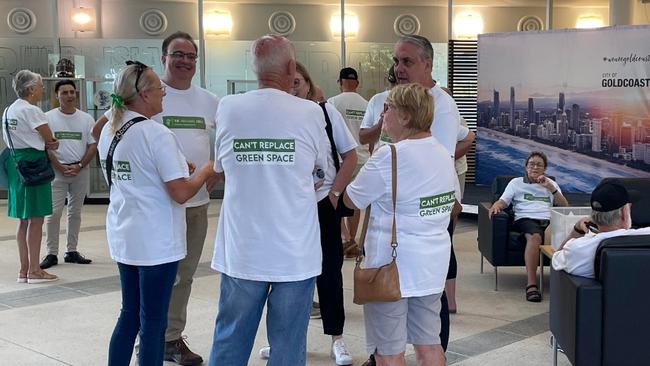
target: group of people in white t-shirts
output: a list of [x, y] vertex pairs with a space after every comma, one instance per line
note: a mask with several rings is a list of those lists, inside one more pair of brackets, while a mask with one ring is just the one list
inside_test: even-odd
[[[111, 191], [106, 228], [111, 257], [117, 262], [122, 286], [122, 307], [109, 347], [109, 365], [120, 365], [129, 363], [137, 334], [140, 338], [137, 356], [140, 364], [161, 364], [163, 360], [192, 365], [202, 363], [202, 358], [188, 349], [182, 334], [192, 278], [205, 240], [209, 192], [218, 180], [224, 179], [224, 196], [217, 229], [212, 268], [221, 273], [219, 301], [209, 365], [247, 365], [261, 316], [265, 306], [268, 344], [263, 353], [270, 365], [306, 365], [306, 336], [317, 282], [325, 333], [332, 336], [331, 354], [337, 364], [352, 364], [352, 359], [342, 339], [344, 318], [341, 268], [343, 255], [355, 256], [359, 211], [372, 205], [365, 248], [366, 266], [380, 266], [391, 260], [390, 235], [392, 216], [396, 217], [398, 246], [397, 255], [402, 300], [393, 303], [365, 305], [368, 365], [404, 363], [405, 343], [415, 344], [419, 361], [442, 365], [449, 331], [444, 319], [444, 291], [451, 248], [448, 226], [460, 195], [453, 157], [466, 154], [474, 135], [462, 125], [455, 103], [431, 78], [433, 52], [428, 39], [417, 36], [404, 36], [396, 45], [392, 81], [400, 86], [372, 98], [370, 104], [348, 89], [351, 80], [358, 86], [357, 70], [344, 68], [339, 77], [343, 93], [319, 105], [318, 88], [311, 82], [308, 71], [296, 61], [293, 45], [285, 37], [270, 35], [259, 38], [252, 45], [251, 52], [259, 89], [219, 99], [190, 85], [198, 53], [192, 39], [183, 32], [163, 41], [164, 76], [160, 78], [145, 64], [129, 61], [115, 79], [111, 109], [94, 127], [102, 169]], [[396, 148], [397, 184], [395, 211], [392, 204], [391, 145]], [[341, 226], [341, 214], [352, 216]], [[212, 148], [209, 131], [216, 131]], [[214, 161], [209, 159], [209, 149], [214, 148]]]

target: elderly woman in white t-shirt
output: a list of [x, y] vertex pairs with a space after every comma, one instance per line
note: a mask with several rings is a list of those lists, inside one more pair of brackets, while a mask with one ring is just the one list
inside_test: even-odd
[[[440, 315], [441, 299], [449, 263], [451, 243], [447, 228], [455, 198], [459, 193], [453, 162], [445, 148], [431, 135], [430, 128], [433, 118], [433, 100], [428, 89], [418, 84], [403, 84], [392, 89], [386, 101], [382, 129], [394, 142], [397, 158], [396, 220], [398, 245], [396, 249], [402, 299], [395, 302], [375, 302], [364, 305], [367, 352], [374, 353], [377, 365], [405, 365], [404, 351], [407, 342], [414, 345], [418, 364], [444, 365], [444, 355], [439, 334], [441, 326]], [[366, 267], [376, 268], [391, 262], [391, 227], [393, 215], [391, 173], [391, 152], [389, 146], [383, 145], [376, 150], [347, 189], [343, 200], [347, 207], [362, 209], [371, 204], [371, 214], [365, 242]]]
[[568, 204], [559, 187], [553, 180], [544, 175], [548, 164], [548, 160], [545, 154], [539, 151], [532, 151], [525, 161], [525, 176], [513, 179], [509, 182], [500, 198], [490, 207], [488, 214], [490, 218], [495, 214], [506, 208], [512, 203], [515, 217], [513, 229], [521, 233], [526, 242], [526, 246], [524, 256], [527, 274], [527, 285], [525, 291], [526, 300], [532, 302], [541, 302], [542, 298], [537, 285], [536, 274], [539, 257], [539, 248], [543, 241], [544, 232], [549, 224], [551, 206], [567, 206]]
[[2, 118], [2, 125], [4, 141], [7, 146], [13, 145], [14, 150], [13, 157], [9, 157], [5, 162], [8, 181], [8, 193], [7, 208], [8, 216], [19, 219], [16, 236], [20, 261], [20, 268], [17, 279], [18, 283], [40, 283], [54, 281], [59, 278], [41, 269], [39, 265], [39, 260], [44, 217], [52, 213], [51, 181], [33, 186], [25, 186], [21, 180], [16, 167], [16, 162], [24, 160], [36, 160], [47, 156], [46, 149], [58, 149], [58, 143], [48, 125], [47, 117], [36, 104], [41, 100], [45, 90], [41, 75], [27, 70], [20, 70], [13, 79], [13, 87], [18, 99], [5, 109]]
[[[140, 336], [139, 365], [162, 365], [164, 353], [164, 339], [169, 303], [178, 263], [186, 254], [185, 201], [192, 197], [214, 173], [211, 162], [206, 163], [198, 173], [188, 178], [193, 165], [188, 163], [180, 150], [179, 144], [170, 130], [149, 118], [162, 111], [162, 100], [166, 89], [151, 68], [139, 62], [127, 62], [128, 66], [121, 70], [115, 81], [110, 121], [102, 128], [98, 149], [105, 176], [110, 186], [110, 200], [106, 222], [107, 237], [111, 256], [118, 264], [122, 291], [122, 309], [110, 342], [108, 365], [129, 365], [136, 336]], [[117, 131], [124, 135], [114, 149], [110, 177], [106, 170], [108, 153]], [[125, 132], [124, 125], [131, 125]]]

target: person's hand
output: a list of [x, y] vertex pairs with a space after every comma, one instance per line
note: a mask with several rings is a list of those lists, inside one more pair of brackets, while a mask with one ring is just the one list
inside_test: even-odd
[[331, 190], [328, 194], [328, 198], [329, 198], [332, 205], [335, 210], [337, 209], [338, 203], [339, 198], [335, 196], [332, 192]]
[[53, 139], [52, 141], [45, 142], [45, 148], [48, 150], [57, 150], [59, 146], [59, 142], [58, 139], [54, 138]]
[[75, 164], [71, 165], [64, 165], [64, 170], [63, 172], [64, 176], [73, 177], [77, 175], [81, 169], [79, 165], [78, 164]]
[[491, 219], [493, 215], [497, 214], [502, 211], [501, 210], [498, 206], [494, 205], [493, 206], [492, 205], [488, 211], [489, 220], [490, 219]]
[[324, 185], [324, 179], [320, 179], [314, 183], [314, 190], [317, 191]]
[[455, 221], [459, 218], [458, 217], [462, 211], [463, 207], [462, 206], [458, 200], [455, 200], [454, 205], [452, 209], [451, 216], [453, 221]]
[[[586, 223], [590, 222], [590, 217], [582, 217], [574, 226], [574, 231], [575, 231], [579, 234], [585, 235], [588, 231], [589, 233], [589, 229]], [[575, 230], [576, 228], [580, 229], [583, 232], [579, 232], [578, 230]]]
[[191, 161], [187, 161], [188, 168], [190, 176], [191, 175], [192, 175], [196, 169], [196, 165]]
[[542, 175], [537, 178], [537, 183], [541, 185], [545, 188], [551, 192], [555, 191], [556, 188], [555, 187], [553, 184], [552, 180], [548, 178], [543, 175]]

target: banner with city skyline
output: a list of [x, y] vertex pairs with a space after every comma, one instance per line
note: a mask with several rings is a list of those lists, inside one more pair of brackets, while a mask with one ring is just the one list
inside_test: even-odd
[[650, 26], [617, 26], [590, 30], [563, 30], [479, 35], [478, 45], [479, 52], [477, 157], [476, 184], [490, 185], [496, 175], [523, 175], [525, 159], [530, 151], [539, 150], [547, 153], [549, 164], [546, 174], [554, 176], [565, 192], [590, 192], [603, 177], [650, 177], [650, 42]]

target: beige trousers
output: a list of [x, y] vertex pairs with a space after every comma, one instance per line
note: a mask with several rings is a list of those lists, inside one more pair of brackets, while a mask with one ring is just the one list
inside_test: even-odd
[[186, 220], [187, 230], [186, 234], [187, 248], [187, 256], [179, 262], [176, 278], [172, 292], [168, 314], [168, 323], [165, 335], [166, 342], [178, 339], [181, 337], [186, 324], [187, 316], [187, 308], [194, 276], [202, 253], [206, 236], [208, 223], [207, 218], [207, 214], [209, 203], [201, 206], [186, 208]]

